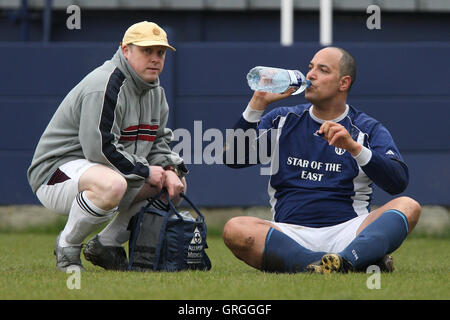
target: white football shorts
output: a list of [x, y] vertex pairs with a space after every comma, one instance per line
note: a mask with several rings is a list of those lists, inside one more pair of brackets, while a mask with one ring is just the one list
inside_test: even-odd
[[77, 160], [70, 161], [60, 166], [56, 171], [52, 173], [38, 189], [36, 193], [39, 200], [43, 205], [45, 207], [61, 214], [69, 214], [73, 201], [78, 193], [78, 182], [81, 175], [89, 168], [97, 164], [84, 159], [79, 159]]
[[337, 225], [326, 227], [316, 228], [308, 227], [285, 223], [281, 223], [270, 221], [269, 222], [275, 225], [283, 232], [293, 239], [302, 246], [313, 251], [318, 252], [336, 253], [340, 252], [350, 244], [356, 236], [356, 232], [361, 224], [369, 214], [363, 214], [345, 222]]

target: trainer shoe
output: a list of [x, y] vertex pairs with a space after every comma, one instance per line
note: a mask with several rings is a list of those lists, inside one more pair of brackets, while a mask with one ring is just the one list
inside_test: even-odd
[[305, 272], [321, 274], [324, 272], [322, 270], [321, 259], [310, 264], [305, 268]]
[[126, 253], [123, 247], [110, 246], [106, 246], [102, 245], [99, 239], [98, 235], [95, 235], [84, 247], [83, 253], [86, 259], [95, 265], [99, 266], [107, 270], [112, 270], [123, 271], [127, 270], [128, 264]]
[[376, 265], [380, 268], [381, 273], [382, 272], [387, 272], [387, 273], [395, 271], [393, 257], [390, 255], [385, 255], [384, 257], [375, 263], [373, 264]]
[[56, 257], [56, 264], [57, 270], [65, 272], [69, 267], [78, 267], [81, 271], [84, 270], [81, 261], [80, 256], [81, 250], [81, 246], [60, 247], [59, 245], [60, 233], [57, 237], [55, 244], [54, 253]]
[[353, 271], [352, 265], [346, 260], [342, 258], [339, 254], [332, 253], [328, 253], [323, 255], [320, 261], [312, 263], [305, 268], [307, 272], [323, 274], [328, 274], [337, 272], [342, 273], [346, 273], [349, 271]]
[[[325, 254], [321, 260], [312, 263], [306, 267], [306, 271], [312, 273], [317, 273], [321, 274], [325, 273], [340, 272], [345, 273], [349, 271], [359, 271], [354, 269], [350, 262], [347, 261], [337, 254]], [[383, 258], [373, 264], [379, 267], [381, 272], [392, 272], [395, 270], [394, 266], [393, 257], [390, 255], [385, 255]], [[366, 270], [359, 270], [360, 272], [364, 272]]]

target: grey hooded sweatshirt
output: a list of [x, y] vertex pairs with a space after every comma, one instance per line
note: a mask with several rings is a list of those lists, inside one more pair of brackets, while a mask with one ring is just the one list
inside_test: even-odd
[[129, 187], [140, 188], [151, 174], [149, 165], [158, 165], [164, 167], [168, 165], [178, 166], [182, 161], [178, 154], [173, 153], [169, 147], [174, 134], [166, 126], [168, 118], [168, 106], [163, 88], [159, 84], [159, 79], [149, 84], [139, 77], [126, 60], [119, 47], [113, 58], [91, 72], [75, 87], [71, 90], [61, 103], [53, 116], [39, 141], [27, 174], [30, 185], [34, 193], [59, 166], [71, 160], [84, 159], [110, 167], [126, 178]]

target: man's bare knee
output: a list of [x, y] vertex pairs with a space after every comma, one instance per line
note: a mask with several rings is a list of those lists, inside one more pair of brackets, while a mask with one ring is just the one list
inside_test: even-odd
[[242, 219], [242, 217], [235, 217], [231, 219], [225, 224], [222, 236], [225, 243], [227, 247], [231, 249], [237, 246], [237, 243], [240, 242], [241, 233], [240, 228], [240, 222]]
[[114, 208], [118, 206], [125, 193], [127, 189], [127, 183], [125, 179], [121, 176], [117, 175], [106, 180], [98, 184], [94, 188], [90, 189], [95, 193], [95, 197], [98, 202], [99, 207], [105, 210], [109, 210]]
[[223, 239], [225, 243], [231, 250], [236, 249], [242, 250], [251, 248], [255, 242], [255, 236], [252, 235], [252, 225], [257, 221], [251, 221], [254, 220], [250, 217], [234, 217], [228, 221], [224, 227], [223, 235]]
[[126, 179], [116, 172], [103, 166], [94, 166], [87, 170], [80, 179], [79, 187], [80, 191], [86, 191], [88, 199], [92, 201], [95, 205], [104, 210], [109, 210], [117, 206], [123, 197], [128, 187]]
[[235, 217], [229, 220], [224, 227], [223, 236], [224, 242], [227, 246], [235, 255], [240, 252], [262, 251], [263, 247], [264, 247], [265, 237], [271, 225], [267, 221], [252, 217], [240, 216], [242, 217]]
[[106, 186], [105, 191], [104, 189], [105, 195], [105, 202], [109, 202], [108, 205], [112, 207], [114, 207], [118, 205], [120, 201], [123, 197], [127, 189], [127, 183], [125, 178], [120, 175], [117, 174], [112, 178]]
[[224, 227], [223, 236], [224, 243], [232, 252], [235, 256], [249, 265], [258, 269], [260, 268], [261, 264], [263, 251], [264, 249], [266, 236], [270, 227], [274, 226], [270, 223], [261, 219], [253, 217], [241, 216], [243, 217], [235, 217], [228, 221]]
[[421, 211], [421, 205], [415, 200], [411, 198], [406, 196], [402, 196], [392, 200], [379, 209], [383, 209], [379, 214], [387, 210], [392, 209], [398, 210], [404, 214], [408, 221], [409, 231], [410, 233], [417, 223], [420, 217]]
[[408, 220], [409, 227], [409, 231], [410, 231], [414, 228], [418, 221], [419, 220], [422, 208], [420, 204], [415, 200], [409, 197], [404, 196], [397, 199], [401, 204], [401, 209], [399, 209], [400, 211], [404, 213]]

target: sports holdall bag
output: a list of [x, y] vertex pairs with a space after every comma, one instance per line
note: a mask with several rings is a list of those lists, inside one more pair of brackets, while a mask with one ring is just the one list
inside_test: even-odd
[[188, 212], [178, 212], [172, 202], [168, 200], [168, 210], [161, 210], [152, 206], [153, 202], [157, 200], [161, 195], [167, 192], [164, 188], [158, 195], [151, 199], [147, 205], [143, 207], [131, 220], [128, 227], [131, 233], [129, 243], [129, 261], [128, 270], [141, 271], [177, 271], [190, 269], [207, 271], [211, 269], [211, 262], [205, 251], [208, 247], [206, 241], [207, 229], [204, 216], [186, 195], [181, 193], [182, 198], [187, 201], [197, 214], [196, 219]]

